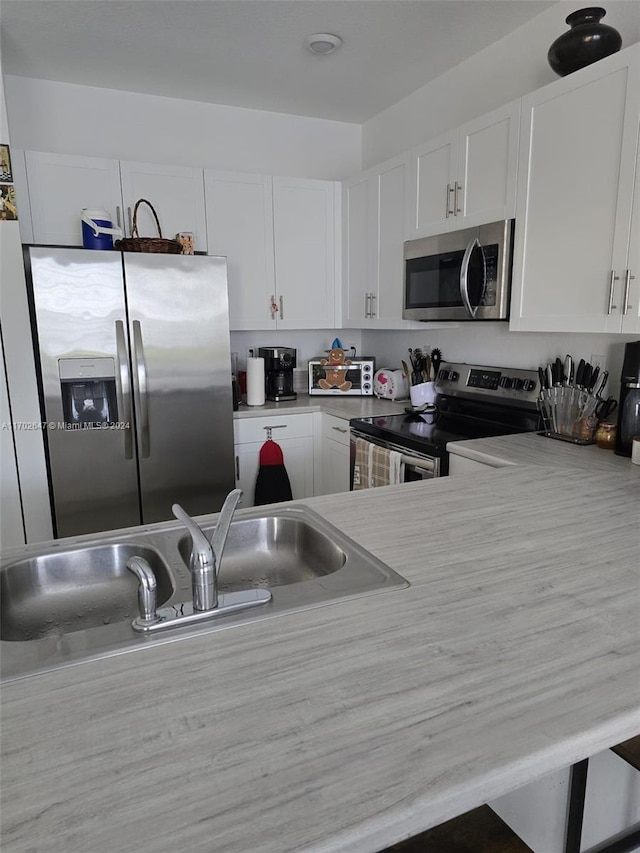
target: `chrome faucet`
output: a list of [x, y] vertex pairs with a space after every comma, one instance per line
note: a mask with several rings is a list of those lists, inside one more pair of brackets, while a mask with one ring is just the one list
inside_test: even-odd
[[227, 496], [222, 507], [211, 543], [198, 525], [177, 503], [172, 506], [173, 515], [184, 524], [191, 537], [192, 543], [189, 567], [192, 575], [193, 611], [207, 611], [215, 609], [218, 605], [217, 580], [228, 534], [238, 502], [243, 494], [242, 489], [234, 489]]
[[185, 526], [191, 537], [191, 550], [189, 564], [192, 577], [192, 602], [170, 603], [165, 607], [156, 611], [156, 580], [153, 570], [145, 559], [135, 556], [128, 561], [127, 568], [135, 574], [139, 582], [138, 592], [139, 616], [133, 620], [132, 627], [139, 632], [153, 632], [200, 622], [229, 613], [265, 604], [271, 601], [272, 596], [269, 590], [252, 588], [230, 593], [218, 593], [217, 580], [229, 531], [238, 502], [242, 495], [241, 489], [233, 489], [223, 503], [211, 542], [201, 528], [177, 503], [172, 506], [173, 513]]

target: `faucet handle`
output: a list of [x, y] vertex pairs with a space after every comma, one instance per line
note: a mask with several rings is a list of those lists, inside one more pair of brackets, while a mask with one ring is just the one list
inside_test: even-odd
[[137, 577], [139, 582], [138, 591], [138, 600], [140, 619], [142, 623], [149, 624], [158, 621], [158, 617], [156, 613], [156, 603], [157, 581], [154, 573], [148, 562], [143, 558], [139, 556], [132, 556], [127, 563], [127, 568]]
[[215, 559], [216, 573], [217, 575], [220, 569], [220, 565], [233, 516], [235, 512], [237, 505], [243, 494], [242, 489], [236, 488], [229, 492], [225, 500], [221, 509], [211, 542]]
[[198, 524], [185, 512], [181, 506], [177, 504], [172, 504], [172, 511], [175, 517], [184, 524], [190, 535], [192, 540], [192, 553], [196, 553], [204, 555], [212, 552], [211, 544], [209, 540]]

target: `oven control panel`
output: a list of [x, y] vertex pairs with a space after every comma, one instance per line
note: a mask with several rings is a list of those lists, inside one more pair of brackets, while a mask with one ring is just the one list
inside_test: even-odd
[[506, 402], [511, 401], [515, 404], [529, 404], [534, 407], [540, 390], [537, 371], [518, 368], [506, 368], [459, 363], [447, 363], [441, 365], [436, 380], [437, 390], [441, 393], [453, 396], [480, 396]]

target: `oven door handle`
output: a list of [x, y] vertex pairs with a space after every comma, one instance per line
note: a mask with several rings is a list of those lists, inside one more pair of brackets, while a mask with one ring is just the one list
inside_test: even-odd
[[481, 243], [476, 235], [469, 242], [466, 248], [461, 265], [460, 276], [460, 294], [464, 307], [471, 318], [475, 318], [479, 305], [472, 306], [470, 302], [468, 284], [468, 274], [470, 261], [472, 253], [476, 247], [482, 249]]

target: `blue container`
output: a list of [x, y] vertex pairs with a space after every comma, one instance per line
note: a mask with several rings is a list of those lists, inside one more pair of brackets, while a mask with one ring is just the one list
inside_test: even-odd
[[88, 249], [107, 250], [113, 249], [113, 236], [122, 236], [120, 229], [114, 228], [107, 212], [103, 210], [89, 209], [83, 209], [81, 218], [82, 228], [83, 247]]

